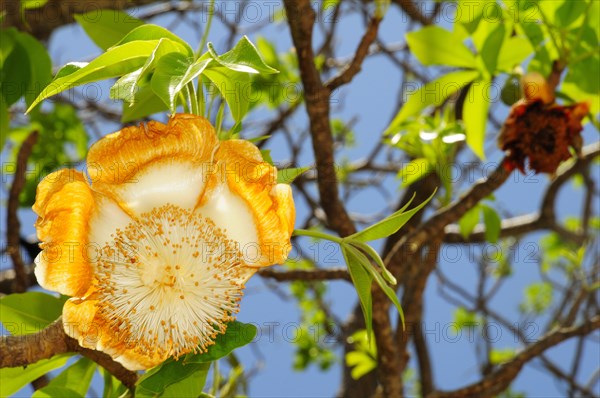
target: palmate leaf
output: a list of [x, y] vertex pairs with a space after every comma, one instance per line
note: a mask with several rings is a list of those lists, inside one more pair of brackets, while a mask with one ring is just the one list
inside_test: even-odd
[[279, 71], [267, 65], [255, 46], [245, 35], [238, 42], [233, 49], [221, 55], [217, 54], [212, 43], [208, 42], [208, 52], [213, 59], [223, 66], [234, 71], [255, 74], [261, 73], [264, 74], [272, 74], [279, 73]]
[[157, 45], [145, 62], [143, 66], [135, 71], [128, 74], [119, 79], [111, 89], [111, 98], [121, 98], [129, 102], [133, 102], [135, 91], [149, 81], [159, 61], [173, 53], [178, 54], [187, 59], [187, 55], [182, 55], [182, 47], [176, 42], [166, 39], [160, 39]]
[[235, 71], [221, 65], [212, 62], [210, 66], [204, 70], [203, 75], [212, 83], [225, 99], [231, 111], [232, 116], [237, 123], [241, 122], [249, 108], [249, 98], [250, 100], [249, 90], [251, 87], [251, 80], [248, 73]]
[[200, 395], [211, 363], [229, 354], [235, 349], [251, 342], [256, 335], [257, 330], [254, 325], [233, 321], [228, 324], [225, 334], [218, 335], [213, 346], [209, 346], [207, 353], [197, 354], [191, 353], [178, 360], [170, 359], [147, 372], [137, 383], [135, 397], [196, 397]]
[[141, 41], [151, 41], [163, 39], [166, 39], [179, 44], [184, 51], [188, 56], [193, 57], [194, 51], [186, 41], [164, 28], [153, 24], [145, 24], [132, 30], [113, 47], [117, 47], [127, 43]]
[[491, 81], [486, 79], [474, 82], [469, 89], [467, 96], [468, 100], [464, 102], [464, 109], [463, 111], [466, 136], [466, 141], [468, 145], [479, 158], [485, 159], [484, 146], [485, 137], [488, 115], [488, 110], [490, 106], [491, 98], [489, 94], [489, 90], [491, 86]]
[[45, 99], [71, 88], [87, 83], [121, 76], [129, 73], [143, 66], [147, 59], [152, 53], [159, 43], [159, 40], [140, 40], [126, 43], [122, 45], [112, 48], [81, 68], [80, 65], [69, 67], [68, 74], [66, 70], [61, 74], [58, 74], [56, 78], [47, 86], [33, 102], [27, 111], [28, 113], [38, 104]]
[[424, 109], [432, 105], [437, 106], [443, 103], [448, 97], [480, 76], [480, 72], [475, 70], [463, 70], [449, 73], [439, 78], [428, 83], [410, 95], [408, 99], [394, 118], [387, 129], [385, 134], [389, 134], [396, 131], [401, 125], [405, 121], [410, 117], [418, 114]]
[[97, 367], [96, 363], [87, 358], [83, 357], [77, 361], [59, 374], [59, 375], [52, 379], [48, 386], [36, 391], [33, 395], [32, 398], [49, 397], [84, 397], [89, 387]]
[[460, 67], [473, 68], [477, 65], [475, 57], [469, 48], [462, 42], [458, 36], [436, 25], [426, 27], [418, 31], [407, 33], [406, 38], [409, 46], [412, 52], [419, 61], [425, 65], [439, 65]]
[[372, 295], [371, 290], [373, 278], [365, 269], [361, 263], [359, 258], [355, 257], [353, 252], [348, 249], [346, 245], [341, 245], [343, 255], [348, 268], [349, 273], [358, 295], [367, 330], [368, 336], [371, 336], [372, 328]]
[[433, 198], [437, 191], [437, 189], [430, 197], [417, 206], [407, 211], [405, 211], [412, 201], [414, 197], [402, 208], [384, 219], [368, 227], [361, 231], [349, 236], [345, 239], [363, 242], [367, 242], [387, 237], [398, 231], [409, 219], [420, 210]]
[[277, 183], [281, 183], [290, 184], [297, 178], [304, 173], [312, 169], [309, 165], [308, 167], [293, 168], [283, 169], [278, 170]]
[[11, 294], [0, 298], [0, 320], [6, 330], [15, 335], [35, 333], [47, 326], [54, 321], [61, 315], [63, 306], [66, 300], [65, 298], [60, 298], [41, 292], [27, 292], [25, 293]]
[[44, 46], [29, 34], [11, 28], [1, 31], [2, 39], [0, 61], [0, 88], [5, 103], [8, 107], [24, 95], [27, 104], [30, 105], [40, 91], [51, 79], [51, 60]]
[[99, 48], [106, 50], [121, 40], [132, 30], [146, 23], [145, 22], [133, 17], [122, 11], [118, 10], [107, 10], [109, 9], [99, 10], [95, 9], [87, 13], [74, 15], [75, 20], [80, 24], [86, 33]]
[[0, 369], [0, 396], [7, 397], [12, 395], [26, 385], [53, 370], [63, 367], [72, 354], [60, 354], [48, 359], [41, 360], [33, 364], [29, 365], [24, 369], [23, 367], [9, 368], [4, 368]]
[[177, 105], [176, 99], [186, 85], [204, 72], [206, 68], [212, 61], [212, 59], [201, 59], [194, 61], [190, 58], [180, 53], [172, 53], [161, 58], [152, 77], [151, 84], [152, 90], [174, 113]]

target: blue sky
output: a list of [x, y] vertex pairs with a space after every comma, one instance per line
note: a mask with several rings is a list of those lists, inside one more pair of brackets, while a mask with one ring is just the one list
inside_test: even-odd
[[[251, 377], [250, 397], [280, 397], [287, 396], [318, 397], [334, 395], [341, 379], [340, 366], [323, 373], [314, 366], [303, 372], [296, 372], [292, 369], [294, 346], [288, 341], [293, 340], [299, 321], [299, 312], [293, 300], [285, 301], [259, 278], [255, 276], [248, 285], [238, 320], [260, 325], [263, 330], [255, 343], [236, 351], [248, 369], [258, 367], [260, 371]], [[333, 106], [334, 116], [348, 119], [358, 116], [354, 128], [358, 144], [340, 155], [353, 161], [367, 154], [389, 122], [397, 102], [401, 77], [398, 69], [382, 56], [375, 56], [365, 61], [362, 72], [333, 98], [343, 102], [343, 107]], [[425, 320], [428, 340], [433, 358], [435, 380], [441, 389], [457, 388], [478, 379], [472, 339], [464, 333], [458, 337], [450, 332], [455, 308], [438, 296], [436, 277], [431, 277], [425, 294]], [[523, 296], [523, 288], [533, 281], [539, 280], [537, 263], [526, 260], [537, 245], [540, 234], [532, 234], [522, 240], [518, 251], [520, 260], [514, 263], [514, 273], [496, 299], [496, 309], [515, 322], [524, 322], [517, 311]], [[547, 180], [546, 176], [536, 176], [536, 180], [515, 174], [497, 193], [495, 205], [499, 211], [515, 215], [537, 210]], [[89, 59], [100, 52], [77, 25], [58, 29], [50, 43], [50, 52], [55, 64]], [[443, 250], [440, 266], [444, 273], [473, 292], [477, 277], [475, 264], [469, 260], [469, 247], [450, 246]], [[512, 389], [537, 397], [562, 396], [551, 377], [529, 364], [518, 377]], [[357, 301], [352, 286], [345, 282], [331, 282], [327, 300], [338, 317], [344, 320]], [[357, 17], [344, 19], [339, 28], [339, 40], [336, 44], [336, 55], [343, 57], [351, 55], [363, 31], [362, 21]], [[392, 7], [380, 30], [380, 37], [387, 42], [402, 42], [406, 26], [396, 7]], [[582, 202], [582, 192], [567, 185], [556, 204], [559, 217], [576, 216]], [[376, 193], [368, 191], [347, 203], [349, 211], [373, 214], [388, 204]], [[290, 34], [283, 23], [266, 27], [261, 34], [275, 43], [279, 51], [291, 48]], [[503, 326], [490, 331], [490, 338], [497, 340], [500, 347], [519, 347], [513, 334]], [[569, 342], [549, 351], [549, 356], [568, 366], [574, 343]], [[225, 51], [224, 43], [225, 31], [221, 23], [215, 22], [209, 36], [219, 51]], [[598, 365], [598, 346], [591, 346], [581, 365], [590, 374]], [[274, 161], [285, 161], [287, 156], [281, 139], [274, 138], [269, 145]], [[195, 46], [199, 37], [185, 24], [178, 24], [174, 31]], [[33, 233], [33, 216], [30, 211], [21, 211], [23, 232]], [[246, 22], [263, 20], [271, 14], [263, 2], [260, 8], [260, 19], [248, 11]], [[399, 196], [398, 183], [390, 177], [384, 185], [393, 197]], [[295, 133], [307, 124], [303, 109], [295, 117]], [[312, 155], [308, 144], [300, 160], [312, 164]], [[586, 144], [597, 139], [597, 134], [588, 128], [584, 136]], [[173, 17], [162, 17], [153, 21], [167, 27], [171, 24]], [[302, 220], [307, 210], [299, 201], [297, 219]], [[109, 133], [120, 127], [107, 122], [102, 133]], [[252, 118], [258, 120], [270, 117], [265, 109]], [[102, 99], [108, 99], [108, 85], [102, 83]], [[498, 119], [503, 120], [506, 108], [499, 110]], [[497, 160], [500, 154], [492, 152], [489, 161]], [[540, 338], [539, 332], [532, 333], [532, 338]], [[467, 155], [463, 160], [473, 159], [473, 155]], [[256, 36], [250, 35], [251, 41], [256, 41]], [[279, 285], [284, 292], [287, 285]], [[325, 23], [328, 15], [322, 14]]]

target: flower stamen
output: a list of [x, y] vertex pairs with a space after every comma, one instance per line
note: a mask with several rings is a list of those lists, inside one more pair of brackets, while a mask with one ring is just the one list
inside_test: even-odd
[[226, 325], [238, 311], [238, 304], [242, 295], [243, 283], [241, 255], [236, 243], [226, 238], [225, 232], [216, 227], [210, 219], [170, 203], [143, 214], [124, 228], [115, 230], [112, 242], [106, 242], [95, 265], [97, 279], [98, 313], [111, 327], [122, 335], [122, 342], [145, 353], [167, 354], [177, 357], [189, 352], [203, 352], [213, 343], [216, 335], [225, 331]]

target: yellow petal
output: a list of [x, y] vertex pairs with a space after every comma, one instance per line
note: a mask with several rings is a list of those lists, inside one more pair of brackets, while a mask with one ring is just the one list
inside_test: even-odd
[[47, 289], [71, 296], [79, 296], [88, 290], [91, 280], [91, 268], [87, 252], [88, 219], [94, 207], [92, 194], [81, 172], [68, 169], [64, 169], [50, 174], [38, 185], [36, 199], [33, 209], [39, 217], [35, 224], [42, 250], [35, 260], [36, 264], [35, 272], [39, 285]]
[[167, 355], [159, 355], [155, 353], [140, 352], [139, 348], [133, 343], [129, 344], [123, 343], [123, 336], [118, 331], [111, 328], [109, 323], [102, 318], [99, 309], [102, 304], [91, 298], [86, 299], [71, 299], [66, 302], [63, 311], [63, 323], [66, 334], [76, 339], [82, 347], [102, 351], [106, 353], [129, 370], [143, 370], [156, 366], [167, 359]]
[[[200, 204], [199, 212], [204, 208], [218, 208], [219, 202], [228, 202], [221, 206], [225, 212], [230, 211], [230, 216], [222, 223], [216, 222], [218, 226], [230, 232], [248, 224], [243, 217], [236, 215], [245, 213], [231, 210], [236, 197], [242, 200], [255, 228], [257, 238], [254, 242], [240, 242], [242, 253], [246, 259], [246, 265], [254, 267], [264, 266], [284, 262], [291, 248], [290, 239], [295, 219], [295, 208], [289, 186], [276, 183], [277, 172], [276, 168], [264, 162], [258, 148], [249, 142], [240, 140], [231, 140], [222, 142], [215, 156], [217, 164], [207, 191]], [[249, 255], [244, 244], [249, 247], [252, 243], [257, 247], [258, 256]], [[226, 181], [226, 188], [218, 187]], [[254, 257], [254, 261], [248, 261], [248, 257]]]
[[167, 125], [153, 121], [138, 127], [128, 127], [107, 136], [92, 146], [87, 157], [88, 169], [92, 182], [92, 189], [113, 197], [116, 202], [133, 216], [150, 211], [154, 208], [169, 203], [186, 208], [192, 208], [203, 191], [205, 186], [204, 169], [209, 170], [213, 155], [219, 143], [213, 128], [207, 120], [198, 116], [179, 114], [171, 118]]

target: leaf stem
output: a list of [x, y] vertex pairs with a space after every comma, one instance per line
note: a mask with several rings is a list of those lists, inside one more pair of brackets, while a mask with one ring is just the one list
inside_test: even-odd
[[201, 55], [203, 50], [206, 45], [208, 37], [208, 36], [211, 26], [214, 13], [214, 5], [215, 1], [214, 0], [210, 0], [210, 2], [208, 8], [208, 19], [206, 23], [204, 32], [198, 49], [196, 55], [198, 57]]
[[199, 107], [193, 82], [191, 82], [191, 81], [187, 83], [187, 89], [188, 97], [191, 109], [191, 113], [195, 115], [199, 115]]
[[343, 239], [339, 237], [322, 232], [313, 230], [295, 229], [293, 233], [294, 236], [304, 236], [327, 240], [341, 244]]

